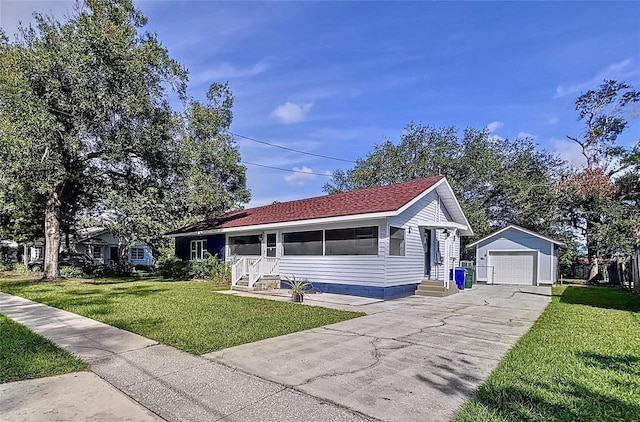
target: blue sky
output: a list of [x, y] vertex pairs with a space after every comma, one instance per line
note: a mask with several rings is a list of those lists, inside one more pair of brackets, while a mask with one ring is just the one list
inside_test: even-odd
[[[640, 88], [640, 2], [276, 2], [142, 1], [135, 3], [149, 19], [147, 29], [156, 33], [171, 55], [190, 70], [189, 95], [202, 99], [210, 82], [228, 82], [235, 96], [233, 132], [295, 149], [354, 160], [372, 150], [374, 144], [385, 139], [398, 140], [406, 124], [413, 121], [438, 127], [448, 126], [490, 128], [497, 137], [532, 136], [541, 148], [558, 153], [579, 167], [583, 162], [576, 146], [566, 139], [567, 134], [580, 135], [583, 129], [572, 106], [575, 98], [588, 89], [594, 88], [606, 78], [622, 80]], [[247, 166], [248, 186], [253, 194], [250, 206], [320, 195], [327, 177]], [[351, 167], [349, 163], [298, 154], [238, 139], [243, 161], [322, 174]], [[16, 2], [1, 0], [0, 23], [12, 35], [18, 20], [29, 23], [31, 10], [50, 11], [61, 18], [73, 3], [69, 2]], [[640, 119], [636, 118], [619, 142], [627, 147], [640, 138]]]

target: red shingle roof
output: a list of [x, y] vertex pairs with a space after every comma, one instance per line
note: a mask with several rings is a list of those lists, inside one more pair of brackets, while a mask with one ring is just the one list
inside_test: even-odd
[[441, 180], [444, 176], [435, 176], [409, 182], [359, 190], [354, 191], [280, 203], [225, 213], [211, 220], [202, 221], [179, 229], [169, 233], [169, 235], [184, 234], [192, 232], [286, 222], [364, 214], [396, 211]]

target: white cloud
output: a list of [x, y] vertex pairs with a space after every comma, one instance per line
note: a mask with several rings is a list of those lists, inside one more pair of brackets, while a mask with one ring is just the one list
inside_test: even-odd
[[302, 168], [294, 167], [293, 169], [297, 173], [293, 173], [284, 177], [286, 183], [291, 186], [303, 186], [308, 182], [317, 179], [318, 176], [314, 174], [312, 169], [303, 165]]
[[554, 125], [558, 123], [559, 123], [560, 119], [559, 118], [555, 116], [552, 116], [548, 118], [546, 122], [549, 125]]
[[634, 65], [632, 57], [625, 60], [611, 64], [600, 71], [593, 77], [586, 81], [576, 83], [560, 84], [556, 89], [555, 98], [566, 96], [594, 88], [606, 79], [611, 79], [618, 80], [627, 78], [631, 76], [640, 74], [640, 71], [637, 65]]
[[553, 138], [549, 142], [553, 149], [553, 152], [568, 162], [569, 166], [576, 168], [584, 168], [586, 165], [586, 158], [582, 154], [581, 147], [575, 142], [568, 140]]
[[290, 102], [286, 102], [285, 104], [279, 106], [271, 112], [270, 116], [277, 119], [281, 122], [286, 124], [295, 123], [301, 122], [305, 120], [313, 105], [313, 103], [306, 103], [301, 105]]
[[493, 121], [486, 126], [486, 129], [491, 133], [495, 132], [498, 129], [504, 126], [504, 123], [500, 121]]
[[522, 139], [527, 138], [532, 139], [536, 139], [536, 136], [530, 133], [524, 132], [525, 131], [521, 131], [517, 134], [517, 138]]
[[198, 84], [207, 82], [222, 81], [252, 76], [263, 73], [269, 70], [270, 65], [267, 59], [263, 59], [253, 65], [248, 67], [239, 67], [229, 63], [223, 63], [198, 73], [190, 76], [190, 81], [197, 85]]

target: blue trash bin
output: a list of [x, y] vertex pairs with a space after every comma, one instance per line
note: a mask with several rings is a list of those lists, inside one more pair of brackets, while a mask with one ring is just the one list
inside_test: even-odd
[[456, 267], [455, 270], [455, 277], [456, 285], [460, 290], [464, 290], [465, 286], [466, 272], [467, 272], [466, 268], [460, 267]]

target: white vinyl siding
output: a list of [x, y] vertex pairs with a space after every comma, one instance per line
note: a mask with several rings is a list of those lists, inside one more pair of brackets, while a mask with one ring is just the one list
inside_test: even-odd
[[[414, 283], [420, 283], [424, 277], [424, 250], [421, 236], [417, 227], [423, 224], [452, 221], [444, 206], [439, 202], [437, 192], [432, 191], [396, 217], [388, 217], [388, 226], [405, 228], [405, 256], [386, 256], [386, 285], [390, 286]], [[439, 240], [440, 252], [443, 259], [445, 255], [444, 251], [445, 237], [442, 230], [433, 230], [434, 238], [432, 246], [435, 247]], [[436, 254], [432, 254], [431, 279], [443, 280], [444, 274], [443, 265], [435, 265], [433, 258]], [[459, 257], [459, 234], [453, 243], [452, 256]], [[460, 262], [456, 259], [456, 265]]]
[[[378, 253], [374, 255], [361, 255], [291, 256], [283, 255], [280, 259], [280, 276], [290, 278], [294, 275], [298, 278], [306, 278], [312, 283], [329, 283], [384, 287], [384, 260], [386, 252], [386, 243], [382, 241], [387, 237], [384, 219], [376, 220], [354, 221], [341, 223], [325, 224], [321, 226], [306, 226], [305, 230], [309, 231], [322, 229], [329, 230], [376, 226], [378, 230]], [[289, 232], [304, 231], [300, 228], [292, 227], [282, 231], [283, 234]]]
[[536, 251], [537, 257], [535, 277], [536, 277], [535, 284], [548, 284], [553, 282], [554, 262], [554, 244], [547, 240], [521, 231], [514, 228], [511, 228], [494, 236], [488, 238], [476, 246], [476, 263], [477, 267], [476, 276], [478, 281], [492, 282], [492, 277], [495, 277], [495, 269], [493, 264], [489, 258], [489, 254], [494, 252], [509, 251]]

